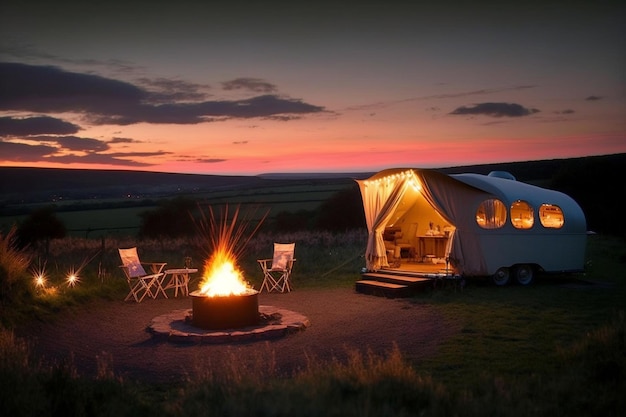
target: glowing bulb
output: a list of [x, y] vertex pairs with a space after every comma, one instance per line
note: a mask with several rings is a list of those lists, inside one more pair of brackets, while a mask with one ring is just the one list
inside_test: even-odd
[[31, 271], [35, 284], [36, 288], [42, 288], [46, 286], [47, 280], [47, 279], [45, 271], [45, 263], [43, 266], [35, 267], [32, 268]]
[[74, 269], [71, 269], [70, 272], [69, 272], [66, 280], [69, 287], [74, 287], [80, 280], [80, 279]]
[[45, 276], [42, 274], [38, 274], [40, 275], [35, 276], [35, 283], [37, 287], [44, 287], [46, 282]]

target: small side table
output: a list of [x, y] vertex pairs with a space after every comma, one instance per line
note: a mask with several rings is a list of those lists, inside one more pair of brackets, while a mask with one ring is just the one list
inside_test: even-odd
[[188, 286], [189, 280], [189, 274], [198, 272], [198, 269], [184, 268], [179, 269], [169, 269], [164, 271], [164, 277], [163, 281], [165, 282], [170, 275], [169, 280], [163, 288], [165, 290], [170, 289], [174, 289], [174, 296], [177, 297], [179, 288], [182, 296], [188, 296], [189, 294]]

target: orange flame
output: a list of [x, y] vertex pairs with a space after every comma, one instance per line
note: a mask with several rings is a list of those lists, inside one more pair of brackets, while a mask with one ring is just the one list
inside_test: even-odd
[[205, 270], [202, 281], [199, 286], [199, 293], [212, 297], [217, 296], [244, 295], [256, 291], [243, 279], [243, 274], [236, 266], [237, 256], [242, 254], [242, 249], [259, 227], [267, 213], [256, 228], [246, 239], [242, 244], [246, 229], [245, 225], [237, 225], [239, 214], [239, 207], [235, 211], [232, 219], [228, 220], [228, 206], [226, 206], [221, 222], [217, 220], [211, 207], [209, 207], [210, 218], [203, 217], [202, 228], [208, 241], [213, 248], [213, 252], [205, 265]]
[[211, 297], [216, 296], [242, 295], [248, 293], [251, 289], [243, 278], [243, 274], [235, 265], [236, 260], [234, 255], [230, 253], [225, 247], [219, 247], [205, 265], [205, 272], [203, 281], [200, 285], [200, 293], [204, 294]]

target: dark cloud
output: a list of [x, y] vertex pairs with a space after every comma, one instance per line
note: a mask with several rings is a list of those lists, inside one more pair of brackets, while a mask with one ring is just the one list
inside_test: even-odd
[[300, 119], [302, 118], [298, 116], [282, 115], [278, 115], [274, 116], [268, 116], [266, 119], [278, 121], [288, 121]]
[[141, 158], [145, 157], [164, 156], [173, 154], [171, 153], [173, 152], [158, 150], [160, 151], [142, 152], [128, 152], [108, 153], [109, 156], [118, 158], [130, 158], [141, 157]]
[[176, 161], [180, 162], [203, 163], [219, 163], [223, 162], [228, 161], [228, 159], [216, 158], [212, 158], [206, 157], [200, 158], [196, 156], [187, 155], [183, 155], [176, 159]]
[[[240, 117], [266, 117], [287, 114], [300, 114], [314, 113], [324, 111], [321, 107], [308, 104], [296, 99], [287, 99], [272, 95], [264, 95], [254, 97], [249, 99], [232, 102], [226, 107], [232, 107], [232, 114], [238, 113]], [[231, 113], [228, 111], [226, 115]]]
[[465, 106], [460, 107], [451, 112], [452, 115], [486, 115], [494, 117], [516, 117], [527, 116], [539, 112], [539, 110], [527, 108], [515, 103], [494, 103], [489, 102], [485, 103], [479, 103], [469, 107]]
[[25, 136], [20, 139], [36, 142], [44, 143], [50, 146], [55, 143], [58, 145], [56, 149], [63, 149], [71, 151], [92, 152], [97, 152], [109, 150], [109, 145], [104, 141], [96, 139], [73, 136], [60, 136], [38, 135], [36, 136]]
[[211, 88], [207, 85], [191, 83], [181, 80], [175, 80], [163, 78], [152, 79], [146, 78], [141, 78], [137, 81], [150, 91], [149, 96], [149, 100], [153, 103], [176, 102], [184, 102], [204, 100], [207, 96], [202, 90]]
[[[159, 151], [149, 152], [103, 153], [110, 149], [108, 143], [97, 139], [72, 136], [57, 136], [40, 135], [36, 136], [26, 136], [21, 139], [33, 142], [41, 142], [35, 146], [27, 143], [4, 142], [0, 140], [0, 154], [3, 161], [24, 162], [73, 163], [117, 165], [126, 166], [150, 166], [154, 164], [139, 162], [133, 159], [138, 158], [169, 155], [172, 152]], [[118, 138], [123, 143], [137, 141]], [[59, 151], [70, 152], [70, 154], [59, 155]]]
[[570, 109], [566, 109], [561, 111], [557, 111], [554, 113], [559, 114], [574, 114], [575, 112], [575, 110]]
[[0, 63], [0, 78], [3, 82], [0, 86], [0, 110], [32, 111], [42, 113], [79, 112], [110, 113], [116, 113], [120, 107], [125, 108], [138, 105], [141, 101], [147, 98], [146, 92], [139, 88], [127, 83], [102, 77], [96, 75], [67, 72], [52, 66], [36, 66], [13, 63]]
[[275, 85], [258, 78], [247, 78], [243, 77], [221, 83], [224, 90], [245, 90], [260, 93], [269, 93], [277, 91], [277, 87]]
[[2, 160], [18, 162], [39, 162], [44, 157], [54, 154], [58, 149], [55, 147], [47, 145], [31, 145], [20, 143], [4, 142], [0, 141], [0, 155], [2, 155]]
[[227, 161], [227, 159], [213, 158], [199, 158], [195, 160], [195, 162], [200, 163], [218, 163]]
[[[42, 159], [46, 162], [53, 163], [71, 164], [74, 163], [89, 164], [93, 164], [116, 165], [121, 166], [142, 167], [154, 165], [149, 163], [140, 162], [136, 160], [120, 158], [112, 154], [90, 153], [86, 155], [72, 155], [52, 156]], [[128, 155], [122, 155], [125, 157]]]
[[[192, 90], [189, 84], [184, 84], [184, 90], [178, 96], [172, 91], [158, 95], [131, 84], [94, 75], [69, 72], [50, 66], [36, 66], [13, 63], [0, 63], [0, 77], [3, 81], [0, 85], [0, 110], [46, 113], [79, 112], [85, 114], [88, 120], [96, 124], [113, 124], [126, 125], [144, 122], [151, 123], [193, 124], [229, 118], [248, 118], [265, 117], [283, 114], [300, 114], [315, 113], [325, 111], [322, 107], [305, 103], [300, 100], [281, 97], [276, 95], [264, 95], [241, 100], [202, 101], [198, 102], [177, 102], [182, 97], [193, 97]], [[160, 103], [150, 102], [155, 97], [162, 101], [167, 94], [178, 99], [170, 102]], [[265, 91], [274, 87], [257, 79], [257, 88]], [[165, 82], [158, 82], [163, 86]]]
[[24, 118], [0, 117], [0, 137], [15, 136], [25, 136], [45, 134], [57, 134], [64, 135], [76, 133], [81, 129], [78, 126], [54, 117], [43, 116], [39, 117], [28, 117]]
[[109, 150], [109, 145], [101, 140], [89, 138], [84, 138], [73, 136], [62, 136], [60, 137], [52, 137], [40, 138], [49, 141], [55, 141], [63, 148], [71, 151], [92, 152], [97, 152]]
[[134, 139], [130, 138], [115, 137], [110, 140], [109, 141], [108, 143], [116, 144], [117, 143], [141, 143], [141, 141], [138, 141]]
[[588, 97], [584, 99], [587, 101], [595, 101], [600, 100], [604, 97], [599, 96], [595, 96], [594, 95], [590, 96], [588, 96]]

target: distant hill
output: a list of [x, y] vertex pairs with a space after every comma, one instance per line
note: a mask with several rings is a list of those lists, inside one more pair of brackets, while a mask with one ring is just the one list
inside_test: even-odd
[[615, 174], [619, 175], [617, 168], [623, 166], [626, 162], [626, 153], [622, 154], [615, 154], [600, 156], [593, 156], [576, 158], [513, 162], [451, 167], [438, 169], [437, 170], [447, 174], [470, 173], [487, 174], [492, 171], [505, 171], [513, 174], [518, 181], [529, 182], [529, 183], [549, 181], [565, 170], [586, 164], [591, 164], [600, 166], [604, 166], [608, 169], [615, 169]]
[[[67, 169], [0, 167], [0, 205], [58, 201], [60, 197], [64, 200], [79, 200], [133, 197], [157, 199], [180, 194], [190, 194], [202, 192], [213, 192], [223, 190], [252, 189], [267, 187], [274, 187], [295, 182], [328, 181], [327, 177], [314, 174], [302, 176], [239, 176], [165, 173], [142, 171]], [[343, 176], [343, 182], [347, 177]]]
[[[236, 176], [164, 173], [144, 171], [31, 168], [13, 167], [0, 167], [0, 205], [53, 201], [57, 196], [66, 199], [114, 198], [129, 196], [141, 198], [158, 198], [174, 194], [224, 190], [248, 189], [260, 187], [275, 187], [283, 182], [292, 185], [298, 182], [332, 182], [366, 178], [376, 172], [340, 173], [269, 173], [256, 176]], [[485, 174], [498, 170], [511, 172], [519, 181], [535, 183], [549, 181], [559, 173], [570, 168], [591, 163], [610, 169], [616, 168], [614, 174], [622, 178], [621, 169], [626, 163], [626, 154], [609, 155], [567, 159], [559, 159], [463, 166], [435, 169], [448, 174], [473, 172]]]
[[[626, 154], [610, 154], [612, 155], [582, 157], [578, 158], [556, 159], [485, 164], [438, 168], [434, 170], [449, 174], [470, 173], [487, 174], [493, 171], [507, 171], [514, 175], [518, 181], [533, 182], [551, 180], [559, 171], [584, 164], [596, 164], [605, 166], [612, 169], [624, 166], [626, 162]], [[276, 179], [332, 178], [349, 178], [358, 179], [367, 178], [377, 172], [344, 173], [300, 173], [296, 174], [284, 173], [272, 173], [260, 175], [261, 178]], [[418, 166], [408, 166], [405, 168], [421, 168]]]
[[82, 196], [93, 194], [98, 197], [116, 195], [121, 196], [127, 194], [158, 194], [169, 193], [181, 190], [207, 189], [226, 187], [254, 186], [261, 180], [257, 177], [177, 174], [138, 171], [106, 170], [66, 169], [5, 167], [0, 167], [0, 194], [2, 200], [11, 199], [18, 195], [21, 200], [27, 200], [36, 199], [42, 196], [58, 195], [71, 196], [78, 194]]
[[[234, 176], [164, 173], [142, 171], [63, 169], [0, 167], [0, 216], [28, 213], [26, 206], [47, 203], [76, 200], [84, 206], [89, 201], [93, 201], [92, 207], [96, 208], [101, 201], [109, 199], [125, 200], [123, 204], [154, 205], [156, 200], [174, 197], [178, 195], [227, 194], [226, 199], [246, 194], [263, 195], [266, 200], [277, 194], [295, 193], [301, 199], [319, 202], [334, 190], [344, 189], [354, 185], [354, 179], [368, 178], [376, 172], [338, 173], [271, 173], [255, 176]], [[626, 192], [626, 176], [623, 168], [626, 163], [626, 153], [577, 158], [488, 164], [441, 168], [436, 170], [447, 174], [464, 173], [478, 173], [487, 174], [492, 171], [508, 171], [518, 180], [561, 191], [569, 195], [579, 203], [586, 215], [589, 229], [623, 235], [626, 231], [626, 220], [617, 212], [618, 202]]]

